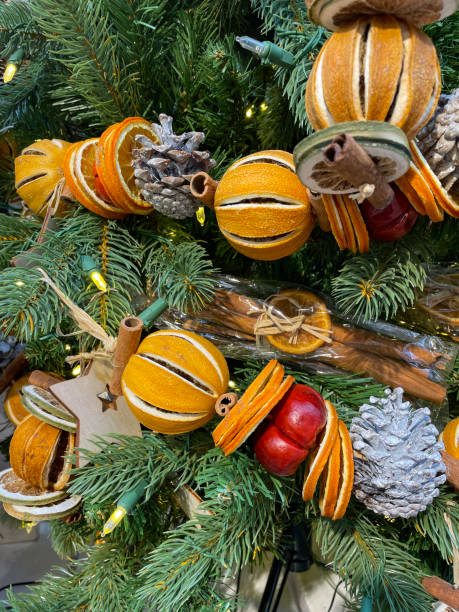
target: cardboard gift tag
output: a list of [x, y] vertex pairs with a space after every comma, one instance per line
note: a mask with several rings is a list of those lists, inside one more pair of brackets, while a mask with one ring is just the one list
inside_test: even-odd
[[[123, 396], [117, 399], [115, 409], [104, 409], [103, 403], [99, 397], [105, 391], [112, 374], [113, 368], [109, 362], [97, 359], [93, 361], [86, 373], [77, 378], [54, 384], [48, 390], [77, 418], [77, 430], [75, 442], [75, 446], [88, 450], [98, 452], [98, 448], [95, 442], [95, 436], [103, 436], [107, 439], [112, 434], [142, 437], [140, 424], [130, 410]], [[77, 452], [76, 468], [84, 466], [88, 461]]]

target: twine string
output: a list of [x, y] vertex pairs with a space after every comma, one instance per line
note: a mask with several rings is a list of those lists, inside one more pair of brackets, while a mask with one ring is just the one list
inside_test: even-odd
[[102, 359], [112, 358], [116, 347], [117, 338], [108, 335], [101, 325], [99, 324], [83, 310], [70, 300], [70, 298], [64, 294], [62, 290], [58, 288], [48, 275], [43, 269], [38, 268], [42, 276], [41, 278], [56, 294], [69, 310], [70, 315], [77, 325], [80, 331], [91, 335], [102, 343], [103, 349], [99, 348], [89, 353], [82, 353], [78, 355], [66, 357], [66, 361], [72, 363], [79, 360]]
[[375, 190], [375, 184], [363, 183], [365, 184], [360, 185], [358, 193], [353, 194], [349, 194], [349, 198], [354, 199], [359, 204], [363, 203], [364, 200], [372, 196]]
[[[281, 295], [269, 297], [259, 310], [261, 313], [255, 324], [254, 332], [257, 337], [270, 335], [287, 334], [290, 336], [288, 340], [290, 344], [297, 344], [300, 332], [304, 331], [328, 343], [332, 342], [331, 338], [327, 334], [332, 334], [331, 330], [324, 329], [306, 322], [310, 314], [299, 302], [288, 296]], [[298, 312], [296, 316], [290, 317], [275, 307], [275, 302], [280, 300], [287, 301], [295, 307]]]

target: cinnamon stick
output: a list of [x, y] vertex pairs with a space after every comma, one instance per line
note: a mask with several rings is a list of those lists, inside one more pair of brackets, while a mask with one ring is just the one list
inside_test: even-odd
[[123, 319], [120, 324], [116, 347], [113, 359], [113, 370], [111, 379], [109, 385], [109, 389], [112, 394], [118, 396], [122, 395], [121, 380], [124, 369], [130, 357], [136, 351], [139, 344], [144, 322], [138, 317], [131, 316]]
[[247, 341], [254, 342], [255, 340], [255, 336], [243, 333], [243, 332], [222, 326], [217, 326], [191, 319], [187, 319], [182, 325], [183, 329], [204, 333], [220, 336], [226, 336], [230, 338], [235, 338]]
[[212, 209], [214, 208], [214, 199], [216, 190], [218, 183], [214, 180], [205, 172], [198, 172], [191, 178], [190, 187], [191, 195], [198, 199], [206, 206]]
[[29, 384], [37, 386], [43, 389], [48, 390], [53, 385], [62, 381], [58, 378], [39, 370], [34, 370], [29, 376]]
[[459, 610], [459, 588], [457, 588], [437, 576], [433, 576], [429, 577], [425, 577], [422, 582], [422, 586], [427, 592], [435, 598], [441, 601], [455, 610]]
[[254, 329], [256, 320], [245, 315], [242, 315], [221, 307], [214, 307], [210, 306], [209, 308], [200, 312], [199, 315], [201, 319], [206, 319], [212, 322], [220, 324], [243, 332], [252, 335], [254, 334]]
[[332, 324], [333, 338], [338, 342], [373, 353], [390, 357], [411, 363], [416, 363], [423, 367], [428, 366], [432, 366], [441, 355], [437, 353], [416, 345], [402, 342], [397, 340], [393, 340], [375, 333], [360, 329]]
[[6, 389], [9, 385], [17, 376], [20, 372], [26, 368], [27, 364], [26, 356], [24, 351], [21, 351], [5, 368], [0, 376], [0, 393]]
[[331, 232], [331, 227], [330, 222], [323, 202], [322, 197], [319, 193], [314, 195], [315, 196], [311, 195], [310, 202], [313, 211], [317, 218], [318, 224], [321, 230], [325, 232]]
[[459, 490], [459, 460], [458, 460], [446, 451], [441, 451], [443, 461], [446, 467], [446, 476], [447, 480], [455, 489]]
[[372, 353], [357, 349], [334, 341], [331, 345], [327, 346], [327, 353], [323, 355], [318, 354], [317, 359], [325, 363], [340, 367], [345, 370], [370, 376], [391, 387], [402, 387], [407, 393], [434, 403], [440, 403], [445, 399], [446, 389], [440, 385], [426, 378], [416, 368], [387, 357], [379, 357]]
[[237, 293], [224, 290], [217, 290], [215, 298], [215, 303], [225, 305], [229, 308], [233, 308], [236, 313], [243, 315], [254, 317], [258, 317], [263, 305], [263, 300], [254, 299]]
[[394, 197], [394, 193], [384, 176], [380, 173], [371, 157], [367, 153], [356, 141], [353, 137], [348, 134], [344, 133], [335, 137], [329, 145], [323, 150], [323, 158], [326, 165], [333, 169], [355, 188], [359, 188], [365, 184], [374, 185], [374, 193], [367, 198], [374, 208], [382, 209], [388, 206]]

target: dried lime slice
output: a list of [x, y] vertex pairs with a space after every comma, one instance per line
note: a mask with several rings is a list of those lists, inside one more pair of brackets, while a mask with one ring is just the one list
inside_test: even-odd
[[354, 22], [358, 17], [385, 14], [389, 14], [406, 21], [418, 27], [440, 20], [454, 13], [457, 9], [456, 0], [438, 0], [434, 2], [430, 0], [314, 0], [310, 6], [308, 15], [311, 21], [330, 30], [337, 30], [342, 26]]
[[326, 164], [323, 158], [323, 149], [332, 142], [333, 138], [343, 133], [350, 135], [363, 147], [373, 160], [381, 173], [385, 176], [388, 182], [394, 181], [408, 171], [411, 157], [408, 139], [401, 129], [385, 122], [375, 121], [355, 121], [336, 124], [315, 133], [299, 142], [294, 149], [294, 158], [297, 175], [303, 183], [312, 191], [322, 193], [357, 193], [358, 189], [345, 180], [332, 168]]
[[4, 503], [4, 509], [9, 515], [20, 520], [37, 522], [47, 520], [52, 520], [73, 514], [81, 502], [81, 496], [71, 496], [55, 503], [50, 503], [40, 506], [32, 506], [17, 504]]
[[20, 504], [30, 506], [34, 506], [45, 505], [57, 502], [66, 496], [65, 491], [48, 491], [39, 489], [27, 483], [17, 476], [11, 468], [5, 470], [0, 473], [0, 501], [12, 504]]
[[77, 426], [75, 417], [48, 391], [32, 385], [28, 385], [22, 388], [23, 397], [22, 400], [23, 404], [28, 411], [42, 421], [59, 429], [72, 433], [76, 433]]

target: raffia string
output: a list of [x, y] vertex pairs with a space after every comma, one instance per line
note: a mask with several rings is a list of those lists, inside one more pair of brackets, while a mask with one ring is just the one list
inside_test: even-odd
[[117, 338], [108, 335], [102, 327], [83, 310], [71, 301], [55, 284], [43, 269], [38, 268], [42, 276], [42, 280], [50, 286], [62, 302], [68, 307], [70, 315], [82, 332], [85, 332], [102, 342], [103, 350], [99, 348], [90, 353], [82, 353], [76, 356], [70, 356], [65, 359], [70, 363], [83, 359], [87, 360], [92, 359], [106, 359], [112, 357], [116, 347]]
[[349, 198], [354, 199], [359, 204], [363, 203], [363, 201], [372, 196], [375, 190], [375, 184], [364, 183], [359, 187], [359, 191], [354, 194], [349, 194]]
[[[331, 329], [327, 330], [307, 323], [305, 322], [311, 313], [300, 311], [305, 310], [301, 304], [292, 298], [287, 296], [280, 296], [284, 300], [289, 302], [298, 310], [299, 314], [293, 317], [289, 317], [279, 310], [275, 308], [274, 304], [264, 304], [260, 309], [262, 312], [255, 324], [254, 333], [257, 337], [262, 336], [282, 334], [290, 334], [289, 343], [295, 345], [298, 341], [298, 336], [302, 330], [328, 343], [332, 342], [331, 338], [327, 335], [332, 333]], [[267, 303], [271, 298], [266, 299]], [[278, 296], [272, 296], [274, 299]]]

